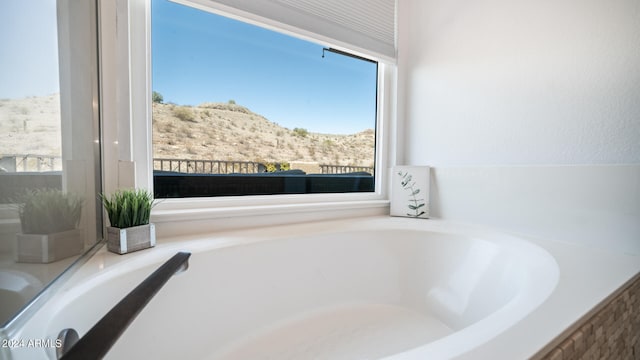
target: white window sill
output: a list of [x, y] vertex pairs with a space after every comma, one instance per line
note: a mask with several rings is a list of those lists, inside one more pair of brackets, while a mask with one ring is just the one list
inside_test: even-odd
[[216, 207], [197, 207], [181, 208], [172, 204], [165, 204], [161, 207], [152, 211], [151, 220], [156, 226], [160, 240], [167, 237], [241, 229], [253, 227], [280, 225], [302, 222], [389, 214], [389, 200], [361, 200], [359, 201], [322, 202], [314, 203], [298, 203], [258, 205], [247, 205]]

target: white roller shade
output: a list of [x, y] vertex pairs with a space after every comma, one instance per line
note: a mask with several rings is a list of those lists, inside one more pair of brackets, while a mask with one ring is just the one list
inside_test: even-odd
[[363, 55], [389, 61], [395, 62], [396, 54], [395, 40], [396, 0], [172, 0], [172, 1], [201, 9], [233, 15], [252, 20], [275, 29], [290, 32], [328, 42], [332, 45], [359, 52]]

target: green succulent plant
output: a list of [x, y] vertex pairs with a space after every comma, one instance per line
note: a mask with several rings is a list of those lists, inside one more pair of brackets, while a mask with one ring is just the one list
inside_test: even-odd
[[18, 211], [21, 224], [21, 229], [24, 234], [48, 234], [71, 230], [77, 228], [80, 221], [83, 202], [82, 198], [72, 193], [66, 193], [57, 189], [38, 189], [26, 192], [18, 201]]
[[123, 228], [145, 225], [149, 223], [151, 209], [154, 205], [154, 200], [152, 194], [146, 190], [138, 189], [127, 189], [120, 190], [108, 197], [102, 193], [101, 199], [106, 211], [112, 227]]

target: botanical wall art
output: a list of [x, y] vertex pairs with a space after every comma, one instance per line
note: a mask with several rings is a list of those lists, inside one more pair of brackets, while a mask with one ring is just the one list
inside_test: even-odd
[[398, 216], [420, 218], [429, 218], [429, 166], [397, 166], [392, 169], [391, 176], [391, 197], [390, 214], [393, 216]]

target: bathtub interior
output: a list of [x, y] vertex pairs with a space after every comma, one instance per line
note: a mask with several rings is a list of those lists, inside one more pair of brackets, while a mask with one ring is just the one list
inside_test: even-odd
[[[138, 317], [108, 354], [108, 358], [128, 358], [132, 357], [238, 359], [271, 353], [277, 358], [301, 358], [312, 354], [334, 359], [360, 357], [379, 358], [419, 347], [474, 325], [527, 294], [541, 275], [552, 277], [547, 263], [543, 264], [535, 257], [549, 255], [534, 246], [511, 239], [502, 243], [479, 238], [438, 232], [388, 229], [384, 230], [328, 232], [323, 234], [258, 241], [247, 239], [224, 239], [225, 243], [238, 245], [193, 252], [189, 270], [170, 280]], [[73, 327], [82, 335], [116, 302], [157, 267], [142, 254], [127, 265], [106, 271], [74, 288], [58, 300], [48, 331], [53, 338], [64, 327]]]

